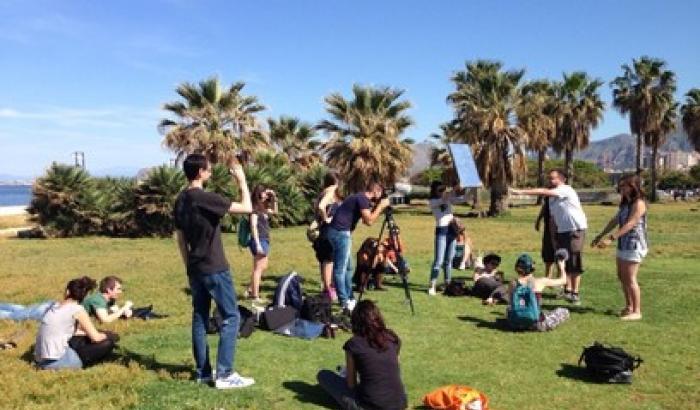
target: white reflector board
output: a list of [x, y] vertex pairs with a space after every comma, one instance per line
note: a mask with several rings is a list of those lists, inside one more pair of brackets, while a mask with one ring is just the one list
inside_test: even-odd
[[460, 186], [464, 188], [475, 187], [482, 187], [482, 183], [479, 177], [475, 162], [472, 155], [471, 148], [466, 144], [461, 144], [449, 143], [448, 147], [458, 177]]

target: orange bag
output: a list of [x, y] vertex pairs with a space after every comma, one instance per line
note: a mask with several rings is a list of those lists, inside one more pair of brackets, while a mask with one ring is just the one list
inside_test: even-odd
[[486, 395], [468, 386], [454, 385], [448, 385], [439, 388], [427, 394], [423, 398], [424, 405], [436, 410], [488, 410], [488, 399]]

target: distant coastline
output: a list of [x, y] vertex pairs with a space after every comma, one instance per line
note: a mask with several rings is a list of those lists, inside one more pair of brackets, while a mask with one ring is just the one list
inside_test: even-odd
[[30, 205], [32, 193], [32, 186], [29, 184], [8, 184], [0, 183], [0, 207], [25, 207]]

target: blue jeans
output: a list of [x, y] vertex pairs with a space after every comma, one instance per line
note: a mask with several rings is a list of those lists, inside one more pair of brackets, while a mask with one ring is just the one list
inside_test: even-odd
[[339, 302], [342, 306], [347, 300], [354, 299], [352, 288], [353, 265], [351, 256], [352, 242], [351, 231], [339, 231], [330, 226], [328, 229], [328, 237], [333, 249], [333, 277], [335, 284]]
[[438, 279], [441, 265], [443, 267], [445, 280], [447, 282], [451, 281], [451, 274], [452, 262], [455, 252], [456, 237], [450, 233], [448, 227], [436, 227], [435, 234], [434, 259], [431, 274], [431, 281]]
[[37, 363], [37, 365], [40, 369], [47, 370], [70, 369], [78, 369], [82, 368], [83, 364], [76, 351], [69, 347], [66, 347], [66, 350], [64, 354], [61, 358], [54, 360], [51, 359], [47, 360], [43, 360]]
[[224, 378], [233, 372], [235, 352], [240, 320], [240, 316], [230, 271], [226, 270], [218, 273], [195, 275], [189, 276], [189, 282], [192, 295], [193, 314], [192, 319], [192, 333], [193, 353], [195, 361], [197, 378], [204, 378], [211, 377], [212, 371], [209, 355], [209, 346], [207, 340], [206, 328], [210, 313], [212, 298], [216, 303], [217, 307], [223, 319], [220, 329], [220, 336], [217, 354], [216, 371], [217, 378]]
[[41, 320], [44, 314], [55, 302], [49, 301], [48, 301], [26, 306], [16, 304], [0, 303], [0, 319], [9, 319], [17, 321], [26, 320]]

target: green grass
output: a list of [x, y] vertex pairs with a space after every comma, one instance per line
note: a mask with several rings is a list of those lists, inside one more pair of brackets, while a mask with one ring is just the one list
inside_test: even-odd
[[[489, 395], [494, 409], [625, 409], [698, 408], [700, 401], [700, 275], [698, 271], [700, 213], [690, 211], [695, 204], [652, 205], [649, 219], [652, 249], [641, 270], [644, 321], [626, 324], [610, 313], [620, 309], [622, 300], [614, 269], [614, 250], [586, 250], [587, 271], [582, 282], [583, 307], [573, 311], [571, 320], [551, 333], [508, 333], [491, 326], [503, 313], [504, 307], [485, 308], [474, 298], [428, 297], [424, 290], [432, 255], [433, 219], [422, 212], [399, 212], [397, 216], [413, 270], [410, 277], [417, 314], [412, 316], [403, 301], [403, 291], [394, 285], [389, 292], [375, 295], [388, 323], [404, 340], [401, 358], [402, 373], [412, 407], [421, 405], [421, 396], [436, 387], [451, 383], [471, 385]], [[303, 341], [256, 331], [251, 338], [239, 341], [235, 368], [256, 379], [256, 386], [240, 391], [219, 391], [190, 382], [192, 365], [190, 341], [190, 297], [185, 293], [186, 279], [174, 241], [167, 239], [136, 239], [83, 238], [56, 240], [0, 240], [0, 301], [29, 303], [48, 298], [59, 298], [67, 280], [83, 273], [97, 278], [114, 273], [126, 280], [126, 296], [140, 305], [153, 303], [157, 311], [172, 315], [168, 319], [145, 322], [136, 320], [104, 326], [121, 333], [121, 359], [81, 371], [37, 372], [26, 359], [31, 355], [36, 323], [0, 322], [0, 337], [25, 329], [17, 350], [0, 352], [0, 371], [3, 376], [0, 409], [13, 408], [137, 408], [141, 409], [206, 408], [297, 409], [333, 406], [327, 397], [316, 387], [315, 374], [319, 368], [334, 368], [343, 361], [341, 346], [350, 335], [341, 333], [336, 340]], [[508, 275], [518, 253], [526, 251], [538, 256], [540, 237], [532, 228], [537, 208], [514, 208], [506, 218], [465, 220], [477, 248], [501, 252]], [[631, 386], [590, 384], [576, 378], [575, 366], [583, 346], [597, 340], [613, 343], [645, 358]], [[294, 268], [306, 277], [306, 291], [316, 292], [320, 286], [313, 255], [301, 228], [274, 230], [271, 263], [264, 289], [268, 296], [274, 285], [274, 278]], [[237, 249], [235, 236], [225, 235], [225, 244], [239, 294], [244, 288], [251, 264], [249, 252]], [[615, 211], [614, 207], [586, 206], [592, 237]], [[356, 247], [364, 237], [377, 232], [379, 226], [359, 229], [354, 235]], [[547, 298], [547, 304], [559, 303]]]

